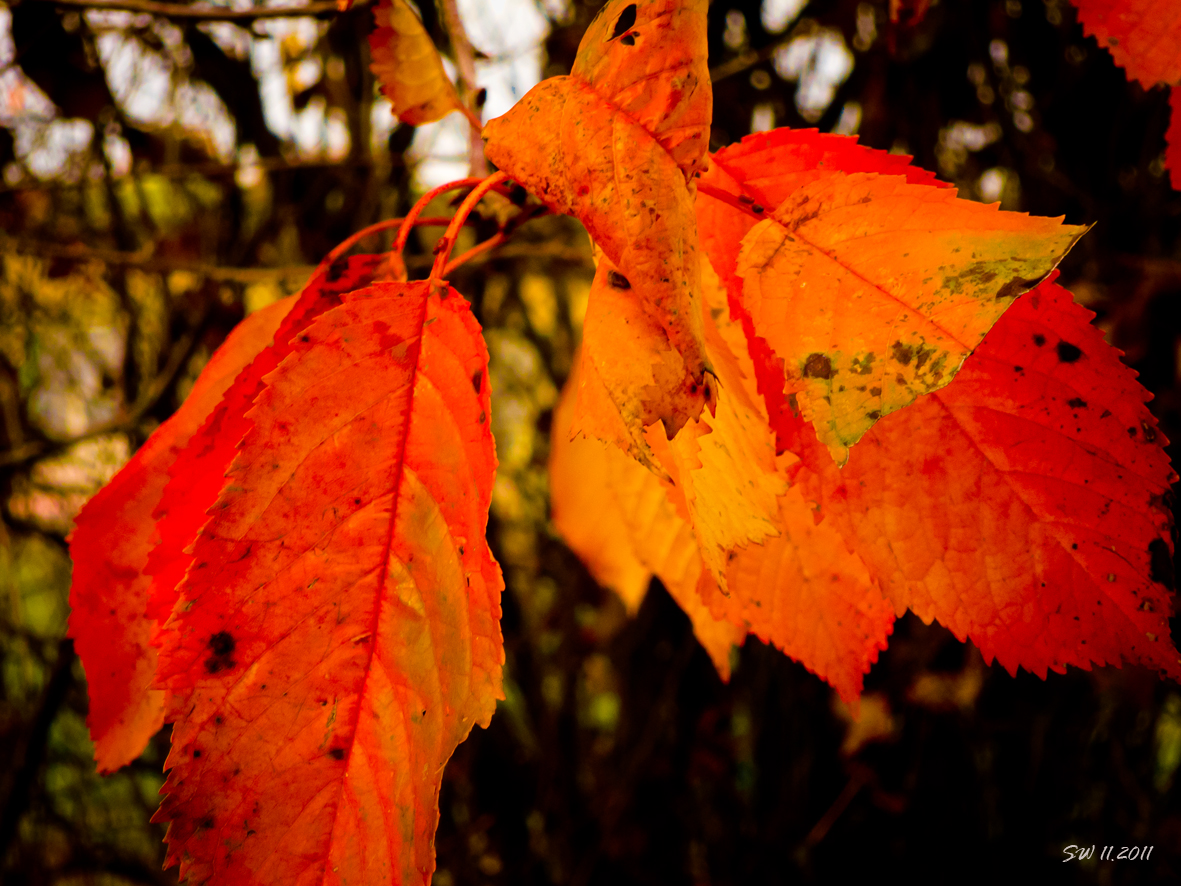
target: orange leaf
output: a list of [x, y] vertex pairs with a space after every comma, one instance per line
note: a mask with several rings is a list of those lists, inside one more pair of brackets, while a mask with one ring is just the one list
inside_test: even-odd
[[785, 478], [798, 461], [793, 453], [775, 454], [773, 432], [754, 384], [754, 371], [740, 326], [728, 318], [721, 284], [706, 266], [706, 346], [723, 392], [714, 416], [701, 415], [670, 442], [649, 433], [656, 459], [674, 480], [670, 495], [690, 518], [701, 555], [715, 580], [700, 584], [699, 593], [714, 614], [770, 642], [832, 684], [848, 702], [855, 703], [865, 674], [886, 644], [895, 617], [877, 585], [833, 523], [817, 523], [812, 506], [797, 488], [788, 488]]
[[163, 495], [169, 470], [243, 367], [271, 342], [277, 328], [297, 300], [292, 297], [266, 307], [238, 325], [209, 361], [183, 405], [146, 442], [126, 466], [81, 509], [69, 541], [73, 565], [70, 631], [87, 677], [90, 700], [88, 722], [99, 772], [111, 772], [139, 757], [149, 739], [163, 724], [166, 692], [150, 688], [156, 672], [157, 650], [150, 645], [151, 621], [145, 617], [150, 577], [144, 572], [150, 551], [158, 539], [152, 514]]
[[702, 395], [680, 352], [671, 346], [666, 330], [652, 317], [610, 260], [600, 254], [583, 324], [584, 347], [581, 351], [577, 407], [572, 422], [574, 432], [619, 446], [658, 475], [660, 470], [653, 461], [643, 429], [659, 420], [670, 435], [696, 414], [690, 404], [701, 401]]
[[[954, 190], [910, 183], [905, 177], [827, 168], [804, 183], [784, 175], [760, 188], [745, 187], [732, 175], [727, 187], [702, 191], [704, 200], [741, 190], [728, 211], [763, 206], [768, 217], [751, 228], [742, 241], [735, 272], [743, 279], [742, 299], [755, 327], [783, 365], [786, 390], [839, 464], [874, 421], [949, 383], [961, 363], [1013, 299], [1048, 274], [1084, 230], [955, 198]], [[712, 164], [722, 176], [728, 165], [724, 150]]]
[[160, 636], [160, 680], [173, 693], [171, 769], [158, 819], [169, 820], [169, 863], [180, 861], [182, 880], [244, 883], [427, 883], [434, 867], [433, 839], [443, 765], [474, 723], [487, 724], [501, 695], [500, 572], [483, 538], [496, 460], [488, 417], [487, 355], [478, 326], [461, 296], [424, 283], [382, 283], [348, 294], [305, 326], [267, 377], [245, 418], [246, 431], [207, 523], [192, 548], [193, 563], [178, 591], [178, 602]]
[[954, 383], [879, 423], [864, 439], [827, 494], [825, 505], [886, 589], [899, 613], [909, 607], [928, 622], [934, 617], [1014, 673], [1019, 665], [1041, 676], [1069, 665], [1140, 663], [1181, 678], [1181, 661], [1169, 638], [1170, 592], [1172, 588], [1171, 515], [1166, 501], [1173, 475], [1155, 421], [1143, 403], [1149, 397], [1066, 290], [1047, 282], [1018, 300], [965, 363]]
[[[436, 121], [456, 110], [471, 114], [463, 104], [445, 71], [438, 51], [418, 16], [404, 0], [384, 0], [373, 9], [377, 26], [370, 36], [371, 67], [392, 107], [393, 112], [404, 124], [419, 125]], [[479, 128], [479, 120], [473, 120], [473, 125]]]
[[618, 593], [631, 613], [637, 611], [654, 573], [692, 621], [696, 635], [725, 681], [730, 675], [730, 649], [741, 643], [746, 631], [728, 621], [716, 619], [703, 602], [699, 587], [713, 580], [704, 567], [688, 519], [680, 513], [659, 477], [608, 443], [572, 435], [576, 394], [580, 389], [578, 371], [568, 381], [554, 415], [549, 469], [552, 517], [559, 532], [600, 583]]
[[603, 6], [582, 37], [571, 76], [592, 85], [596, 92], [654, 136], [690, 179], [704, 167], [712, 118], [712, 90], [707, 60], [706, 1], [698, 0], [643, 0], [639, 2], [615, 0]]
[[[702, 78], [705, 55], [705, 0], [676, 4], [670, 0], [628, 5], [617, 0], [607, 6], [580, 46], [574, 75], [547, 79], [533, 88], [507, 114], [486, 124], [487, 157], [554, 209], [577, 216], [614, 268], [613, 288], [625, 290], [654, 325], [659, 327], [686, 367], [681, 377], [661, 382], [661, 389], [645, 392], [639, 403], [622, 408], [629, 446], [641, 450], [642, 422], [659, 415], [670, 437], [705, 405], [707, 363], [702, 346], [698, 299], [700, 275], [692, 192], [685, 180], [705, 153], [703, 122], [709, 118], [711, 98]], [[609, 386], [611, 399], [618, 404], [635, 395]], [[668, 120], [683, 121], [684, 129], [669, 128]], [[663, 71], [665, 57], [672, 57], [672, 68]], [[623, 111], [618, 101], [637, 114], [636, 118]]]

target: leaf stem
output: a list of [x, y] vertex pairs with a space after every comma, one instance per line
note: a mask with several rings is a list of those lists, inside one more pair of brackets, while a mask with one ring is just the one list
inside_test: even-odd
[[496, 188], [508, 179], [508, 175], [501, 170], [487, 177], [471, 191], [460, 205], [443, 236], [436, 245], [436, 257], [430, 273], [430, 279], [440, 280], [444, 279], [449, 259], [460, 229], [473, 209], [488, 192]]
[[430, 202], [440, 195], [452, 190], [475, 186], [481, 183], [484, 179], [476, 177], [469, 177], [441, 185], [425, 193], [411, 208], [405, 217], [391, 250], [399, 255], [403, 254], [411, 230], [418, 222], [418, 218]]

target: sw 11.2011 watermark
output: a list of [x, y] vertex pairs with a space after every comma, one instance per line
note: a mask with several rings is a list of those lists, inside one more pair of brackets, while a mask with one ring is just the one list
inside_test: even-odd
[[1122, 860], [1135, 861], [1144, 861], [1148, 860], [1153, 850], [1154, 846], [1108, 846], [1098, 847], [1094, 845], [1085, 848], [1072, 844], [1063, 849], [1065, 855], [1064, 862], [1089, 860], [1093, 858], [1100, 861], [1118, 861]]

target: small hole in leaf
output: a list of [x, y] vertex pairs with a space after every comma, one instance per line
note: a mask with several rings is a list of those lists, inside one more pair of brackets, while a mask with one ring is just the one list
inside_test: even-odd
[[631, 287], [630, 281], [623, 275], [613, 270], [608, 272], [608, 282], [611, 287], [618, 290], [629, 290]]
[[633, 27], [636, 21], [637, 8], [636, 4], [629, 4], [622, 12], [617, 20], [612, 34], [610, 39], [613, 40], [624, 34]]

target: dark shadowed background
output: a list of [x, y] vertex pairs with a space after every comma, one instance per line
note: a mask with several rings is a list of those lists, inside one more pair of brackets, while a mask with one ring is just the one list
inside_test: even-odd
[[[569, 371], [591, 276], [589, 244], [576, 222], [546, 218], [525, 226], [510, 245], [453, 278], [484, 324], [490, 348], [499, 474], [488, 536], [505, 570], [506, 695], [489, 731], [476, 730], [447, 767], [441, 801], [436, 884], [830, 883], [898, 868], [917, 882], [993, 882], [1002, 877], [1101, 883], [1181, 883], [1181, 689], [1139, 668], [1012, 677], [939, 628], [906, 616], [867, 681], [867, 719], [851, 728], [826, 685], [774, 650], [748, 640], [728, 686], [721, 683], [682, 613], [656, 583], [634, 619], [591, 579], [547, 523], [546, 465], [551, 409]], [[86, 728], [86, 682], [65, 633], [70, 565], [64, 540], [79, 507], [180, 403], [209, 355], [242, 316], [298, 289], [325, 252], [362, 226], [405, 210], [425, 187], [466, 173], [466, 128], [459, 115], [418, 130], [394, 124], [367, 68], [371, 9], [224, 22], [24, 0], [0, 8], [0, 861], [6, 884], [174, 883], [176, 870], [161, 873], [163, 828], [150, 824], [168, 741], [166, 729], [135, 764], [105, 780], [94, 774]], [[1162, 164], [1167, 95], [1135, 86], [1082, 31], [1065, 0], [937, 0], [920, 20], [903, 1], [893, 24], [885, 0], [714, 0], [710, 10], [710, 59], [715, 81], [714, 148], [775, 125], [857, 134], [869, 146], [910, 154], [972, 198], [1095, 227], [1063, 263], [1061, 276], [1156, 397], [1152, 404], [1167, 437], [1181, 441], [1181, 199]], [[580, 0], [473, 0], [459, 4], [476, 48], [486, 116], [501, 112], [539, 76], [566, 72], [597, 3]], [[1062, 862], [1068, 845], [1154, 846], [1148, 862]], [[437, 228], [411, 240], [410, 272], [424, 275]], [[449, 45], [431, 0], [418, 2], [439, 46]]]

